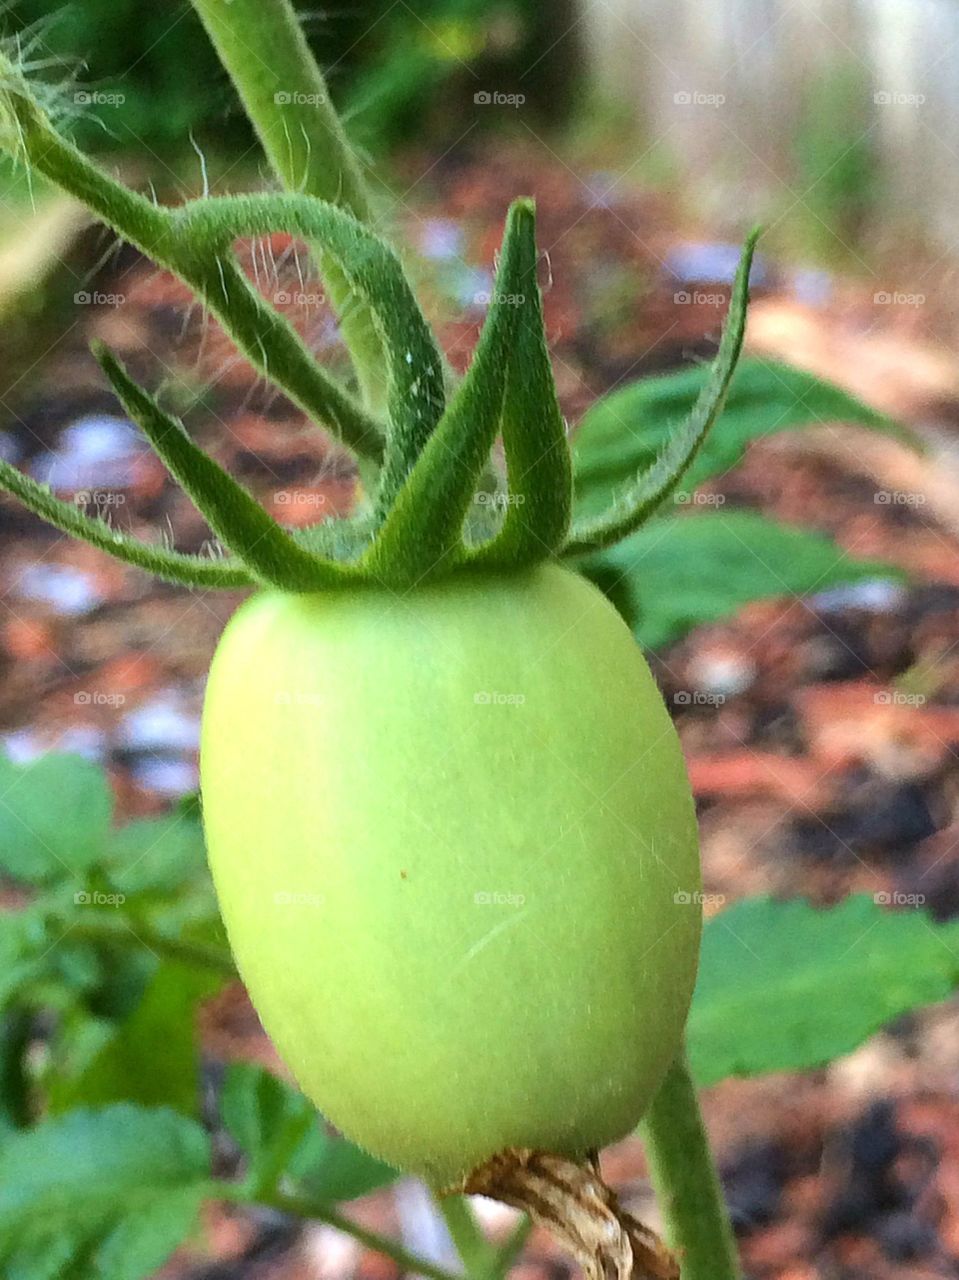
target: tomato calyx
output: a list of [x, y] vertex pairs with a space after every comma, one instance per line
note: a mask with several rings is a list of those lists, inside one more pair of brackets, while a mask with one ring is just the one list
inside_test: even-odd
[[[369, 498], [359, 518], [333, 538], [292, 534], [277, 524], [244, 488], [191, 440], [184, 427], [131, 379], [114, 355], [99, 345], [94, 352], [119, 401], [205, 518], [227, 555], [213, 559], [182, 554], [115, 533], [0, 460], [0, 486], [54, 526], [167, 579], [203, 588], [260, 585], [301, 594], [368, 582], [402, 590], [476, 567], [503, 572], [553, 559], [585, 557], [630, 535], [668, 499], [688, 469], [721, 409], [742, 343], [755, 232], [746, 241], [717, 358], [699, 401], [657, 458], [601, 517], [572, 522], [573, 468], [549, 357], [537, 271], [534, 204], [517, 199], [509, 210], [490, 304], [470, 368], [457, 387], [397, 255], [387, 243], [345, 209], [311, 196], [283, 193], [206, 197], [167, 209], [123, 186], [64, 139], [22, 70], [0, 49], [0, 146], [88, 205], [112, 229], [190, 287], [251, 363], [312, 419], [354, 451]], [[288, 321], [268, 304], [244, 275], [234, 254], [235, 240], [283, 232], [307, 244], [321, 273], [346, 282], [349, 294], [371, 317], [386, 361], [386, 416], [372, 410], [319, 364]], [[490, 461], [496, 438], [504, 442], [506, 477]]]

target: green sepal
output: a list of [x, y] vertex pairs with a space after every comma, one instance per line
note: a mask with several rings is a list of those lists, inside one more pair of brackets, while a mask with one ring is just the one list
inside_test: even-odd
[[467, 550], [462, 534], [464, 522], [500, 426], [511, 347], [515, 338], [517, 308], [506, 299], [523, 291], [535, 277], [536, 257], [534, 207], [530, 200], [516, 201], [509, 209], [492, 302], [468, 372], [416, 463], [362, 563], [376, 579], [395, 585], [411, 585], [437, 574], [449, 572], [464, 560]]
[[379, 333], [387, 359], [389, 435], [377, 504], [381, 510], [387, 510], [444, 411], [445, 399], [443, 360], [429, 326], [413, 294], [400, 261], [390, 247], [344, 210], [312, 197], [286, 194], [261, 194], [198, 200], [182, 206], [174, 215], [179, 234], [188, 242], [203, 243], [218, 261], [230, 253], [232, 242], [238, 237], [283, 231], [319, 245], [337, 264], [356, 294], [367, 306]]
[[159, 206], [120, 183], [60, 135], [31, 85], [0, 47], [0, 147], [84, 203], [114, 231], [195, 292], [250, 363], [274, 383], [313, 420], [323, 425], [363, 460], [380, 461], [384, 451], [383, 427], [336, 378], [319, 365], [293, 326], [260, 296], [229, 252], [216, 252], [201, 239], [191, 240], [179, 234], [183, 211]]
[[179, 421], [161, 409], [152, 397], [131, 379], [120, 362], [102, 343], [94, 343], [93, 352], [128, 415], [136, 422], [172, 475], [191, 498], [219, 539], [232, 550], [253, 577], [265, 584], [292, 591], [312, 591], [340, 584], [351, 575], [348, 567], [325, 560], [302, 547], [280, 527], [243, 487], [192, 441]]
[[190, 587], [231, 589], [254, 585], [254, 578], [244, 565], [233, 559], [206, 559], [147, 544], [129, 535], [116, 530], [103, 521], [85, 515], [72, 504], [56, 498], [48, 487], [38, 483], [5, 461], [0, 460], [0, 489], [10, 493], [41, 519], [70, 536], [76, 537], [125, 563], [133, 565], [166, 580]]
[[572, 461], [548, 352], [541, 296], [534, 265], [515, 304], [518, 309], [507, 375], [501, 425], [508, 475], [507, 494], [476, 494], [476, 501], [507, 504], [503, 527], [489, 542], [471, 551], [469, 563], [485, 567], [506, 568], [536, 562], [554, 553], [562, 544], [569, 530], [572, 496]]
[[733, 285], [729, 308], [718, 351], [709, 376], [689, 417], [674, 433], [653, 464], [640, 474], [618, 502], [603, 515], [574, 523], [564, 554], [574, 556], [591, 553], [619, 542], [640, 527], [674, 491], [694, 460], [706, 436], [720, 414], [742, 347], [745, 327], [751, 265], [760, 230], [756, 228], [746, 240]]

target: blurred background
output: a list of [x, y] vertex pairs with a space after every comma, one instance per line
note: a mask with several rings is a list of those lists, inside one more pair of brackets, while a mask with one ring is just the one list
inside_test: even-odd
[[[827, 534], [847, 553], [896, 565], [904, 574], [798, 595], [769, 584], [745, 607], [707, 585], [656, 637], [653, 666], [680, 728], [700, 809], [709, 911], [760, 892], [830, 903], [855, 890], [923, 906], [941, 921], [959, 915], [959, 320], [956, 304], [959, 203], [959, 8], [950, 0], [732, 0], [710, 6], [679, 0], [334, 1], [301, 7], [306, 29], [357, 147], [375, 173], [380, 225], [408, 248], [424, 301], [455, 367], [464, 369], [483, 318], [506, 206], [516, 194], [535, 194], [548, 272], [545, 313], [565, 414], [575, 424], [598, 396], [644, 375], [693, 365], [714, 351], [741, 238], [757, 219], [765, 223], [746, 347], [828, 378], [920, 436], [926, 451], [834, 421], [755, 443], [703, 498]], [[8, 166], [0, 170], [0, 454], [83, 507], [145, 537], [161, 529], [184, 551], [203, 547], [207, 529], [118, 408], [87, 349], [92, 337], [105, 339], [282, 522], [302, 525], [349, 510], [356, 482], [350, 460], [254, 374], [181, 286], [93, 224], [73, 201]], [[707, 1093], [706, 1110], [749, 1276], [762, 1280], [891, 1280], [959, 1275], [959, 1015], [949, 1002], [898, 1021], [851, 1056], [818, 1073], [725, 1083]], [[16, 766], [53, 751], [76, 753], [107, 771], [120, 823], [190, 811], [204, 674], [237, 596], [177, 591], [56, 535], [6, 499], [0, 503], [0, 739]], [[9, 0], [0, 23], [50, 90], [63, 129], [127, 181], [166, 200], [270, 185], [265, 162], [194, 12], [184, 1], [146, 7], [136, 0]], [[203, 1233], [156, 1274], [166, 1280], [393, 1280], [398, 1267], [338, 1232], [273, 1211], [206, 1210]], [[64, 1097], [84, 1099], [83, 1065], [117, 995], [105, 978], [70, 972], [40, 988], [26, 1034], [43, 1070], [62, 1051]], [[193, 992], [183, 1014], [200, 1026], [199, 1095], [207, 1107], [231, 1062], [281, 1069], [240, 988]], [[242, 249], [249, 272], [333, 366], [344, 364], [333, 319], [298, 247], [279, 235]], [[449, 1239], [420, 1190], [400, 1182], [351, 1205], [361, 1220], [452, 1267]], [[657, 1220], [638, 1141], [612, 1151], [606, 1172], [640, 1215]], [[559, 1279], [568, 1263], [536, 1232], [516, 1268], [525, 1280]], [[489, 1207], [491, 1230], [505, 1229], [507, 1211]]]

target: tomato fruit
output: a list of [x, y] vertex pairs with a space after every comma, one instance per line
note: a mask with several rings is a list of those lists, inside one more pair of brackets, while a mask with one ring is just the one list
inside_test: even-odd
[[461, 575], [402, 595], [370, 585], [317, 595], [260, 592], [238, 610], [221, 640], [208, 681], [201, 753], [203, 808], [213, 875], [234, 954], [262, 1021], [304, 1091], [349, 1137], [392, 1163], [446, 1186], [506, 1147], [530, 1147], [577, 1158], [633, 1129], [678, 1047], [694, 983], [700, 931], [698, 849], [694, 811], [678, 740], [648, 667], [624, 623], [596, 588], [568, 569], [546, 565], [504, 576]]

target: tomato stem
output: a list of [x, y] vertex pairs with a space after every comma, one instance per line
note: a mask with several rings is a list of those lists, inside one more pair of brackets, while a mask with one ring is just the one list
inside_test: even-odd
[[[367, 1248], [391, 1258], [405, 1272], [426, 1277], [430, 1280], [463, 1280], [459, 1276], [406, 1249], [397, 1242], [363, 1227], [327, 1203], [315, 1201], [305, 1197], [282, 1193], [275, 1193], [256, 1201], [280, 1212], [329, 1225], [351, 1236]], [[245, 1202], [247, 1198], [236, 1184], [216, 1183], [214, 1193], [222, 1199]]]
[[[273, 169], [287, 190], [335, 203], [363, 222], [371, 222], [371, 202], [364, 176], [329, 96], [326, 82], [305, 38], [290, 0], [191, 0], [227, 70]], [[387, 391], [382, 342], [367, 301], [356, 297], [351, 283], [323, 246], [314, 242], [313, 251], [336, 309], [366, 405], [376, 413], [384, 407]]]
[[695, 1088], [684, 1053], [680, 1054], [670, 1069], [643, 1122], [642, 1130], [652, 1179], [666, 1222], [668, 1243], [681, 1257], [683, 1280], [741, 1280], [734, 1236], [709, 1146]]
[[454, 1195], [435, 1196], [438, 1209], [446, 1225], [448, 1232], [469, 1276], [474, 1277], [492, 1277], [497, 1274], [496, 1266], [499, 1251], [486, 1239], [466, 1196]]

